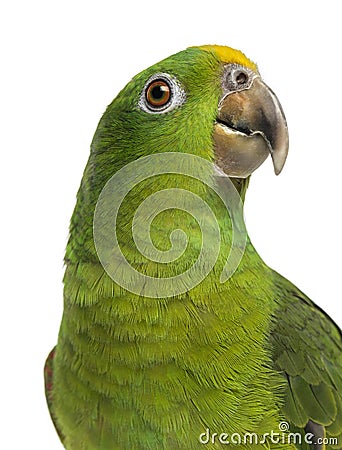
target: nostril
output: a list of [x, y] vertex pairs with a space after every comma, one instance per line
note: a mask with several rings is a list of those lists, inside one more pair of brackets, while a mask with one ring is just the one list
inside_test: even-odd
[[235, 74], [235, 80], [238, 85], [242, 85], [246, 83], [248, 79], [248, 77], [246, 73], [241, 71]]
[[238, 64], [229, 64], [225, 66], [222, 81], [222, 86], [225, 94], [243, 90], [249, 88], [253, 82], [254, 78], [257, 77], [257, 73], [246, 67], [242, 66]]

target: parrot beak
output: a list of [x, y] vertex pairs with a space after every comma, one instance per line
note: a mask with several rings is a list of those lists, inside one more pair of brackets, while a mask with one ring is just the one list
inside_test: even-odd
[[286, 120], [281, 106], [277, 98], [270, 88], [263, 82], [259, 76], [255, 76], [251, 84], [247, 89], [226, 93], [220, 101], [218, 115], [214, 127], [214, 136], [216, 164], [224, 173], [230, 177], [246, 178], [263, 163], [269, 154], [271, 154], [276, 176], [280, 173], [285, 163], [288, 152], [289, 140]]

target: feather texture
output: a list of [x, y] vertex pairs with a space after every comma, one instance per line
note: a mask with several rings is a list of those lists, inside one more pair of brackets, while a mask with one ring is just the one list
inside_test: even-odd
[[342, 372], [342, 343], [341, 332], [331, 319], [294, 286], [290, 282], [274, 272], [277, 301], [279, 305], [276, 315], [275, 324], [270, 336], [271, 343], [274, 353], [275, 369], [282, 372], [287, 383], [283, 409], [284, 415], [294, 426], [304, 428], [310, 421], [323, 426], [326, 433], [325, 438], [337, 438], [337, 443], [333, 445], [326, 445], [326, 449], [342, 447], [342, 441], [338, 438], [342, 432], [342, 412], [341, 408], [342, 394], [341, 376]]

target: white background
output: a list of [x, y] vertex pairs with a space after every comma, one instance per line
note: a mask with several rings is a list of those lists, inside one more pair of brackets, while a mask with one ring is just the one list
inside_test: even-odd
[[62, 310], [63, 257], [69, 221], [94, 130], [106, 106], [118, 92], [136, 73], [157, 61], [189, 46], [213, 43], [229, 45], [240, 49], [257, 62], [264, 79], [278, 95], [287, 117], [290, 133], [290, 153], [286, 167], [280, 177], [274, 177], [270, 160], [255, 173], [249, 190], [246, 207], [247, 224], [254, 244], [266, 262], [294, 282], [342, 326], [341, 291], [341, 184], [340, 175], [342, 159], [341, 136], [342, 101], [341, 78], [341, 31], [339, 2], [330, 0], [291, 2], [259, 1], [155, 2], [66, 1], [52, 2], [32, 0], [7, 2], [0, 12], [1, 54], [0, 84], [1, 134], [1, 262], [2, 266], [1, 351], [1, 449], [57, 450], [62, 449], [47, 413], [43, 391], [43, 366], [45, 357], [56, 341]]

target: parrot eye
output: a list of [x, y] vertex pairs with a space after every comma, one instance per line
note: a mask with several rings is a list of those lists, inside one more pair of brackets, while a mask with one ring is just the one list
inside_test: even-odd
[[171, 95], [171, 89], [169, 84], [163, 80], [155, 80], [150, 83], [146, 90], [145, 97], [146, 95], [146, 101], [153, 107], [163, 107], [169, 102]]
[[138, 105], [143, 111], [150, 113], [165, 113], [184, 103], [186, 96], [177, 79], [165, 73], [160, 73], [153, 76], [148, 80], [140, 97]]

